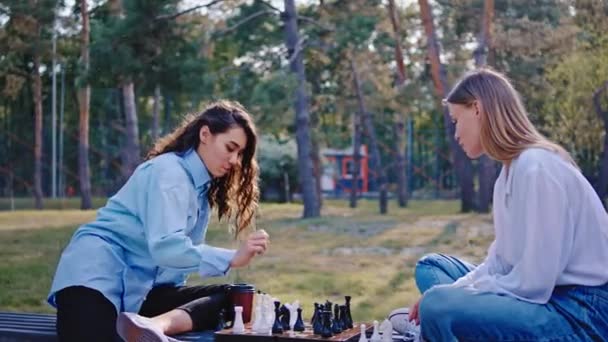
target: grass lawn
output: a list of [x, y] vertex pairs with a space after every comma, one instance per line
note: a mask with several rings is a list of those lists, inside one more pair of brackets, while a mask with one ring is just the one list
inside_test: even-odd
[[[379, 215], [377, 202], [361, 201], [358, 209], [350, 209], [345, 201], [325, 201], [322, 218], [301, 220], [302, 207], [298, 204], [262, 204], [258, 227], [269, 231], [272, 245], [268, 253], [246, 268], [232, 271], [227, 277], [203, 280], [194, 274], [190, 279], [190, 284], [209, 282], [249, 282], [283, 301], [301, 300], [306, 318], [310, 317], [313, 302], [331, 301], [343, 302], [343, 295], [352, 295], [353, 315], [356, 320], [383, 319], [392, 308], [410, 305], [418, 296], [413, 277], [413, 268], [417, 259], [426, 253], [437, 252], [453, 254], [474, 262], [480, 261], [493, 237], [492, 223], [488, 215], [458, 214], [459, 201], [412, 201], [408, 208], [400, 209], [392, 202], [387, 215]], [[95, 211], [60, 210], [0, 212], [0, 284], [0, 310], [16, 311], [53, 312], [45, 300], [60, 253], [78, 224], [94, 219]], [[226, 225], [213, 221], [207, 236], [209, 244], [228, 247], [237, 246], [227, 232]]]

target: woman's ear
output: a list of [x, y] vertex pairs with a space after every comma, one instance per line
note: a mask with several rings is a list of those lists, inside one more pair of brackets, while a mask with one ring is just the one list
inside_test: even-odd
[[475, 116], [478, 118], [480, 118], [481, 108], [482, 110], [481, 105], [478, 100], [475, 100], [473, 103], [473, 105], [475, 109]]
[[199, 132], [199, 139], [202, 144], [206, 144], [208, 139], [211, 134], [211, 133], [209, 130], [208, 126], [204, 125], [205, 126], [202, 126]]

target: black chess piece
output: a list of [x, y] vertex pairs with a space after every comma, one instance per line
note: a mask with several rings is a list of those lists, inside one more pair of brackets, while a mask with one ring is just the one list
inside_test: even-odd
[[339, 306], [340, 316], [339, 321], [341, 325], [343, 331], [349, 329], [346, 315], [346, 307], [345, 305], [341, 305]]
[[225, 328], [225, 324], [226, 324], [224, 316], [225, 316], [225, 309], [220, 309], [220, 310], [218, 314], [218, 318], [216, 326], [214, 330], [217, 331], [223, 330]]
[[272, 327], [272, 333], [275, 334], [282, 334], [283, 330], [282, 325], [280, 321], [280, 307], [281, 303], [279, 301], [275, 301], [274, 303], [275, 307], [275, 320]]
[[297, 318], [295, 324], [294, 322], [294, 326], [293, 330], [295, 331], [302, 332], [305, 330], [305, 326], [302, 317], [302, 310], [303, 309], [299, 308], [297, 310]]
[[342, 330], [343, 330], [339, 321], [339, 306], [340, 305], [336, 304], [334, 306], [334, 316], [332, 320], [332, 324], [331, 327], [332, 331], [334, 334], [338, 334], [342, 332]]
[[353, 322], [351, 314], [350, 305], [351, 296], [345, 296], [346, 315], [346, 319], [348, 326], [349, 330], [353, 328]]
[[310, 321], [312, 326], [313, 324], [314, 326], [315, 321], [317, 318], [319, 308], [319, 304], [315, 302], [314, 305], [314, 310], [313, 315]]
[[282, 325], [283, 331], [289, 331], [290, 329], [290, 312], [288, 308], [284, 305], [283, 304], [280, 308], [280, 312], [281, 316], [280, 320]]
[[324, 310], [329, 311], [331, 316], [331, 312], [333, 305], [333, 303], [328, 300], [326, 300], [325, 305], [325, 306]]
[[331, 316], [331, 311], [324, 310], [323, 312], [322, 310], [323, 321], [323, 325], [321, 333], [321, 336], [327, 338], [325, 337], [330, 337], [334, 334], [332, 334], [330, 318]]
[[322, 308], [319, 304], [315, 303], [316, 305], [315, 309], [314, 320], [312, 323], [313, 333], [316, 335], [320, 335], [322, 334], [323, 326], [323, 312]]

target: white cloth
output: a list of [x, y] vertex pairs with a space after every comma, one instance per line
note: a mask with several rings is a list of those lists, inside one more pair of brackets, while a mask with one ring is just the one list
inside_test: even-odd
[[472, 271], [449, 286], [456, 287], [471, 287], [478, 291], [508, 295], [525, 301], [544, 304], [548, 302], [556, 285], [575, 285], [598, 286], [608, 282], [608, 216], [594, 190], [579, 170], [555, 153], [539, 148], [526, 149], [508, 168], [504, 165], [494, 187], [493, 207], [495, 238], [489, 249], [485, 261]]

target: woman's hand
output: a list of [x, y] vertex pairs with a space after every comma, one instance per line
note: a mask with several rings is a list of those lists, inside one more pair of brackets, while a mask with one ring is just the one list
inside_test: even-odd
[[420, 302], [422, 299], [422, 297], [420, 297], [413, 306], [409, 309], [409, 313], [408, 317], [410, 322], [413, 321], [414, 321], [416, 325], [419, 325], [420, 323], [419, 310], [419, 306]]
[[248, 265], [255, 256], [264, 254], [267, 250], [269, 246], [269, 235], [263, 230], [258, 230], [249, 235], [246, 240], [242, 242], [233, 258], [230, 263], [230, 268], [238, 267], [242, 267]]

